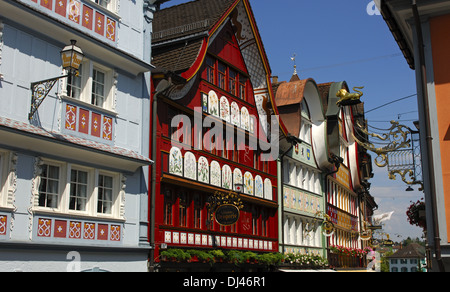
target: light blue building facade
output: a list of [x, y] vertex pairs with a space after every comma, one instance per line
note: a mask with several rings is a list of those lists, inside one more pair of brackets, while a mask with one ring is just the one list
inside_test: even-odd
[[[125, 1], [120, 0], [1, 0], [0, 5], [0, 271], [147, 271], [147, 260], [150, 251], [148, 201], [149, 167], [152, 162], [149, 158], [150, 109], [151, 37], [153, 12], [160, 1], [148, 0]], [[32, 99], [31, 83], [47, 79], [67, 75], [61, 64], [60, 52], [73, 39], [85, 55], [77, 75], [58, 79], [35, 113], [29, 118]]]

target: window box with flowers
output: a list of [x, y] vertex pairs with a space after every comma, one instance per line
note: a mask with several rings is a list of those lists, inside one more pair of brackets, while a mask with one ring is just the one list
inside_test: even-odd
[[425, 207], [425, 203], [422, 197], [422, 199], [415, 202], [411, 201], [411, 205], [408, 208], [406, 212], [408, 222], [412, 225], [418, 226], [422, 228], [425, 232], [426, 228], [426, 224]]

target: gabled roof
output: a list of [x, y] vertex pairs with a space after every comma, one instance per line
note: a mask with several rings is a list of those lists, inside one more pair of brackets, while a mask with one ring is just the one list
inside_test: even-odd
[[[255, 94], [256, 105], [260, 114], [264, 114], [263, 96], [268, 94], [273, 115], [278, 116], [278, 110], [275, 105], [270, 79], [271, 71], [269, 63], [256, 23], [249, 0], [196, 0], [155, 12], [153, 23], [152, 48], [152, 62], [157, 68], [172, 71], [189, 81], [193, 80], [204, 61], [209, 45], [227, 20], [231, 21], [236, 30], [236, 34], [242, 54], [245, 60], [254, 89], [258, 89], [260, 94]], [[287, 133], [284, 125], [280, 124], [281, 132]]]
[[218, 1], [206, 0], [196, 0], [167, 8], [156, 12], [154, 16], [153, 27], [152, 44], [160, 43], [172, 39], [180, 38], [184, 36], [196, 34], [200, 32], [206, 32], [213, 28], [216, 23], [235, 1], [236, 0], [222, 0]]
[[399, 250], [392, 255], [387, 257], [390, 258], [425, 258], [425, 248], [419, 244], [415, 243], [410, 243], [405, 247]]
[[157, 11], [154, 16], [152, 41], [153, 51], [153, 64], [157, 67], [176, 72], [184, 72], [193, 66], [205, 41], [205, 39], [221, 18], [237, 0], [196, 0]]

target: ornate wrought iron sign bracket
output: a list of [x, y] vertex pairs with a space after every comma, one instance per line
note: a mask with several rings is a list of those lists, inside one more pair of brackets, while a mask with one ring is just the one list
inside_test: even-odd
[[32, 94], [31, 101], [31, 105], [30, 112], [28, 116], [28, 118], [30, 121], [41, 104], [50, 92], [51, 90], [59, 79], [66, 78], [70, 76], [70, 74], [59, 77], [53, 78], [32, 83], [31, 84], [31, 90]]

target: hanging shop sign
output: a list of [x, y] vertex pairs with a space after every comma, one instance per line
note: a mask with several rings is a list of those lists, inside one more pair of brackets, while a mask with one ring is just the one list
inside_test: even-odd
[[218, 207], [215, 212], [215, 219], [218, 224], [225, 226], [229, 226], [234, 224], [239, 220], [240, 212], [239, 208], [237, 206], [229, 204], [225, 204]]

